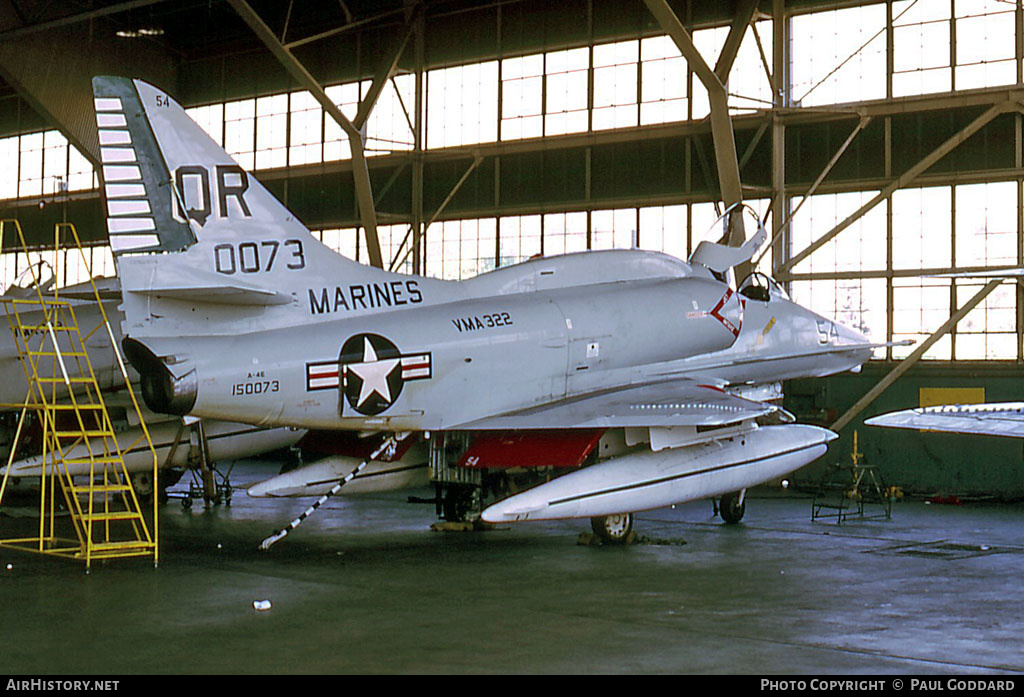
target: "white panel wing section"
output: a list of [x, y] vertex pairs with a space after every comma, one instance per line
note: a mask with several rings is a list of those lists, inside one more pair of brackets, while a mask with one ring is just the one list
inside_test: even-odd
[[735, 396], [715, 386], [698, 383], [692, 380], [673, 380], [593, 393], [515, 412], [482, 419], [458, 426], [470, 430], [579, 428], [705, 426], [717, 426], [754, 418], [778, 410], [776, 406]]
[[1024, 438], [1024, 402], [1009, 402], [971, 405], [949, 405], [912, 409], [888, 413], [868, 419], [864, 422], [869, 425], [897, 428], [940, 431], [947, 432], [990, 435]]

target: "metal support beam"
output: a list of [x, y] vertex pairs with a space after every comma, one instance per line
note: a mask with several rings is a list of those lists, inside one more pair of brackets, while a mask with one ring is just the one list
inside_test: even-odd
[[[668, 34], [706, 89], [709, 95], [711, 128], [715, 148], [717, 169], [722, 198], [726, 208], [742, 201], [742, 192], [734, 133], [728, 107], [728, 95], [718, 71], [727, 76], [730, 69], [744, 31], [752, 16], [756, 3], [745, 1], [741, 3], [741, 11], [747, 11], [746, 16], [738, 12], [725, 47], [734, 46], [729, 53], [725, 48], [715, 70], [711, 69], [697, 50], [689, 33], [665, 0], [645, 0], [646, 5], [664, 31]], [[730, 233], [728, 243], [739, 246], [745, 239], [742, 211], [737, 208], [737, 214], [730, 216]]]
[[363, 131], [372, 110], [376, 104], [387, 82], [392, 79], [397, 70], [398, 63], [413, 32], [415, 24], [411, 23], [406, 26], [406, 31], [400, 39], [389, 61], [382, 65], [375, 75], [368, 92], [359, 105], [357, 114], [352, 123], [358, 130]]
[[714, 71], [719, 81], [724, 85], [728, 80], [728, 76], [743, 40], [746, 30], [753, 18], [758, 4], [758, 0], [740, 0], [731, 26]]
[[905, 359], [901, 362], [838, 419], [829, 428], [837, 432], [852, 421], [861, 411], [869, 405], [909, 369], [936, 343], [998, 286], [1007, 279], [995, 279], [990, 281], [963, 306], [959, 309], [934, 333], [927, 339]]
[[350, 142], [353, 172], [360, 219], [365, 232], [370, 263], [379, 268], [384, 268], [376, 226], [376, 215], [367, 164], [364, 151], [364, 137], [360, 130], [348, 119], [326, 94], [320, 84], [278, 39], [272, 31], [244, 0], [228, 0], [228, 2], [264, 43], [281, 64], [303, 88], [309, 91], [323, 108], [347, 134]]
[[826, 165], [807, 191], [797, 206], [780, 222], [774, 228], [771, 239], [755, 262], [757, 264], [768, 250], [781, 230], [790, 223], [800, 209], [815, 192], [856, 137], [871, 121], [871, 117], [862, 117], [851, 133]]
[[[772, 5], [773, 20], [772, 25], [772, 64], [769, 76], [773, 91], [774, 108], [771, 115], [772, 135], [772, 196], [771, 205], [773, 221], [786, 219], [789, 205], [785, 189], [785, 147], [786, 126], [781, 116], [782, 110], [789, 106], [790, 94], [788, 77], [788, 23], [786, 19], [785, 0], [773, 0]], [[766, 243], [764, 253], [773, 248], [772, 264], [774, 277], [774, 268], [785, 260], [785, 256], [789, 249], [789, 235], [784, 224], [776, 227], [771, 243]]]
[[887, 198], [895, 191], [908, 185], [922, 173], [1000, 114], [1016, 108], [1016, 102], [1006, 101], [992, 106], [963, 129], [948, 139], [941, 145], [887, 186], [877, 195], [831, 230], [820, 237], [802, 251], [791, 257], [788, 261], [778, 268], [777, 273], [781, 280], [785, 279], [788, 272], [797, 264], [809, 256], [850, 226], [879, 203]]
[[[431, 224], [433, 224], [461, 188], [465, 182], [483, 160], [483, 156], [476, 154], [473, 161], [436, 210], [424, 227], [424, 235]], [[410, 228], [396, 252], [395, 258], [392, 260], [389, 270], [393, 270], [404, 263], [414, 247], [411, 246], [402, 254], [405, 245], [413, 231], [413, 227]]]

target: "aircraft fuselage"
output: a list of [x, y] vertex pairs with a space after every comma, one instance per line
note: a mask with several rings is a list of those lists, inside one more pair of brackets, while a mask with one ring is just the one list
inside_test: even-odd
[[175, 395], [172, 406], [150, 403], [150, 408], [270, 425], [284, 424], [310, 428], [404, 430], [441, 430], [487, 417], [610, 388], [654, 382], [670, 376], [695, 377], [715, 384], [776, 381], [799, 375], [827, 374], [859, 365], [866, 357], [865, 353], [800, 355], [801, 346], [812, 351], [864, 338], [779, 296], [765, 302], [741, 297], [719, 281], [700, 276], [586, 285], [468, 299], [433, 305], [417, 305], [364, 316], [239, 335], [147, 340], [144, 345], [168, 367], [154, 363], [152, 379], [160, 381], [159, 370], [169, 370], [174, 379], [148, 391], [147, 398]]

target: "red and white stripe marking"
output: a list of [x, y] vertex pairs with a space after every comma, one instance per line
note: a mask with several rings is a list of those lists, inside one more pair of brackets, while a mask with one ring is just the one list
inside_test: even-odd
[[[340, 384], [339, 362], [335, 361], [324, 361], [306, 364], [306, 385], [307, 391], [312, 391], [338, 388]], [[432, 362], [430, 353], [405, 355], [401, 357], [402, 379], [406, 381], [432, 378]]]

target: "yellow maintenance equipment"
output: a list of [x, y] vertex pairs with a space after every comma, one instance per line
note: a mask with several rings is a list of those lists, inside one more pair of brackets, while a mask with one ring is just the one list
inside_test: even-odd
[[158, 561], [158, 498], [155, 494], [149, 523], [136, 495], [86, 348], [86, 340], [108, 338], [143, 435], [125, 450], [137, 447], [144, 438], [153, 458], [153, 482], [157, 482], [157, 458], [137, 400], [131, 388], [126, 368], [77, 233], [72, 224], [62, 223], [55, 225], [53, 264], [54, 279], [60, 277], [61, 258], [78, 250], [102, 319], [96, 327], [79, 329], [74, 308], [81, 300], [61, 299], [59, 288], [44, 289], [41, 277], [42, 261], [33, 258], [18, 221], [0, 220], [0, 253], [6, 234], [17, 235], [18, 249], [25, 253], [30, 284], [22, 292], [0, 298], [25, 374], [28, 389], [23, 404], [2, 404], [0, 408], [20, 410], [20, 416], [0, 486], [0, 506], [7, 491], [10, 468], [33, 422], [41, 436], [41, 465], [38, 532], [36, 536], [0, 539], [1, 546], [85, 561], [87, 572], [94, 560], [127, 557], [152, 557], [155, 566]]

